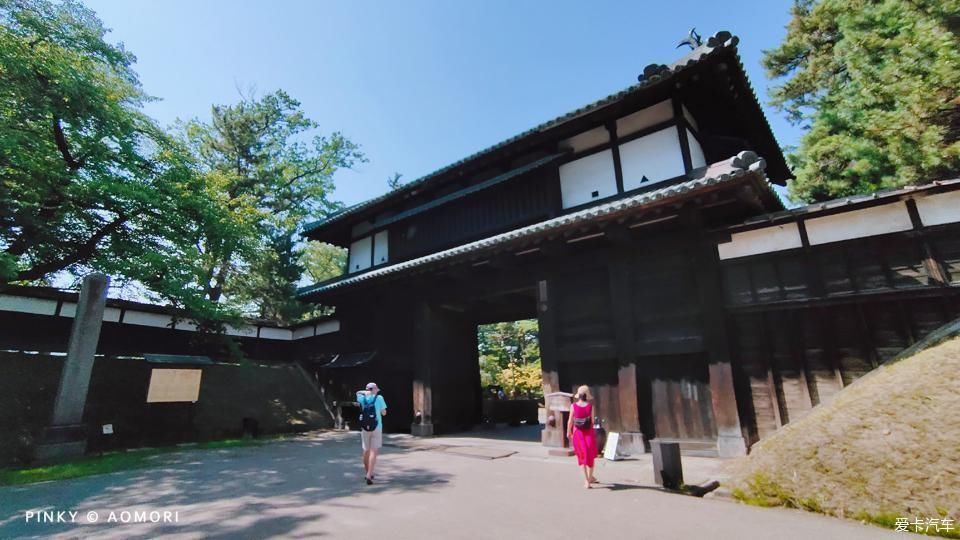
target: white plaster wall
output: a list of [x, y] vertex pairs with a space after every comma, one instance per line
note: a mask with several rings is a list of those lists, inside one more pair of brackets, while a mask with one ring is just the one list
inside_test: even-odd
[[52, 315], [56, 313], [57, 301], [53, 300], [16, 296], [0, 296], [0, 310], [45, 315]]
[[[670, 127], [626, 143], [620, 146], [620, 158], [624, 183], [624, 189], [627, 191], [681, 175], [685, 173], [677, 128]], [[645, 175], [649, 181], [641, 181]]]
[[912, 229], [912, 224], [904, 202], [894, 203], [806, 220], [805, 223], [810, 243], [814, 245], [908, 230]]
[[244, 325], [240, 327], [236, 327], [228, 325], [225, 332], [228, 335], [247, 337], [256, 337], [257, 333], [257, 328], [254, 326]]
[[943, 193], [915, 199], [917, 207], [922, 223], [926, 226], [930, 226], [956, 222], [960, 222], [960, 191], [952, 191], [954, 192]]
[[170, 328], [172, 324], [172, 318], [168, 315], [153, 313], [127, 310], [124, 315], [123, 323], [126, 324]]
[[292, 330], [280, 328], [262, 327], [260, 330], [260, 337], [266, 339], [282, 340], [287, 341], [292, 340], [293, 335]]
[[315, 326], [307, 326], [293, 330], [293, 339], [296, 340], [314, 336]]
[[338, 320], [332, 320], [319, 323], [316, 326], [316, 334], [319, 335], [334, 333], [340, 331], [340, 324]]
[[373, 228], [373, 224], [367, 220], [363, 222], [359, 223], [352, 227], [351, 232], [352, 238], [358, 237], [364, 234]]
[[569, 149], [575, 152], [587, 150], [606, 143], [610, 140], [609, 132], [604, 125], [579, 134], [573, 137], [564, 140], [559, 143], [560, 149]]
[[349, 264], [348, 273], [358, 272], [370, 268], [371, 262], [372, 238], [368, 236], [352, 243], [349, 252]]
[[617, 120], [617, 133], [618, 137], [624, 137], [640, 130], [670, 119], [673, 117], [673, 108], [670, 100], [666, 100], [649, 107], [645, 108]]
[[60, 316], [71, 318], [75, 317], [76, 312], [77, 304], [72, 302], [64, 302], [61, 307]]
[[718, 244], [718, 251], [720, 259], [727, 259], [802, 247], [802, 244], [797, 223], [788, 223], [786, 224], [732, 234], [730, 242]]
[[374, 238], [374, 250], [373, 254], [374, 258], [374, 264], [379, 265], [388, 262], [389, 258], [388, 243], [388, 231], [384, 230], [377, 233]]
[[[121, 311], [120, 309], [111, 307], [106, 307], [104, 311], [103, 321], [110, 322], [120, 322]], [[76, 307], [74, 305], [74, 313]]]
[[197, 326], [195, 322], [191, 320], [181, 319], [176, 322], [175, 329], [178, 330], [194, 332], [197, 331]]
[[700, 144], [689, 129], [687, 131], [687, 137], [691, 156], [692, 168], [702, 167], [707, 165], [704, 153]]
[[606, 150], [559, 166], [562, 202], [563, 208], [569, 208], [617, 194], [616, 178], [611, 150]]
[[694, 129], [699, 130], [699, 127], [696, 121], [685, 105], [682, 105], [682, 112], [684, 116], [687, 121]]

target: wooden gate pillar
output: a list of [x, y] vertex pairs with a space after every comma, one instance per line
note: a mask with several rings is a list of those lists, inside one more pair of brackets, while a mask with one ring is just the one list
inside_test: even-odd
[[747, 446], [741, 429], [730, 356], [731, 352], [727, 334], [726, 319], [724, 314], [720, 264], [716, 245], [701, 245], [696, 260], [696, 283], [698, 290], [698, 297], [702, 312], [703, 334], [709, 362], [709, 380], [713, 414], [717, 429], [717, 450], [720, 457], [746, 456]]
[[[537, 286], [538, 326], [538, 339], [540, 347], [541, 359], [542, 380], [544, 396], [560, 391], [560, 387], [556, 341], [556, 302], [550, 298], [550, 286], [556, 282], [546, 275], [543, 279], [539, 280]], [[562, 414], [551, 414], [549, 403], [545, 403], [547, 410], [547, 424], [541, 435], [541, 441], [544, 446], [557, 447], [565, 447], [565, 435]]]
[[625, 454], [646, 453], [645, 444], [640, 425], [637, 380], [637, 358], [634, 314], [632, 307], [629, 277], [629, 254], [625, 251], [619, 251], [610, 259], [609, 274], [611, 315], [615, 334], [615, 344], [617, 353], [618, 379], [619, 426], [610, 426], [620, 433], [620, 444], [617, 448]]

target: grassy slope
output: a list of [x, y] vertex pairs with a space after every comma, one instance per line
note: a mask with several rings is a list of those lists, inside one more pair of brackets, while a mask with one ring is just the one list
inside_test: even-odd
[[833, 401], [816, 408], [807, 416], [789, 424], [777, 433], [754, 447], [750, 456], [737, 467], [730, 484], [736, 497], [748, 503], [768, 506], [781, 505], [859, 519], [893, 527], [897, 517], [920, 518], [948, 517], [954, 520], [954, 531], [943, 535], [960, 538], [960, 381], [960, 337], [956, 337], [906, 359], [883, 366], [837, 395]]
[[37, 467], [14, 469], [0, 469], [0, 486], [26, 484], [45, 481], [53, 481], [141, 468], [150, 467], [158, 463], [157, 458], [165, 454], [192, 449], [218, 449], [259, 445], [282, 438], [280, 437], [258, 439], [231, 439], [182, 445], [173, 447], [137, 449], [107, 453], [101, 456], [86, 456], [72, 461]]

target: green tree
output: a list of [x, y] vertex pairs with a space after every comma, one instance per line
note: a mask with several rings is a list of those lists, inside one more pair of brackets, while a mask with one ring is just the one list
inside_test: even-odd
[[346, 267], [347, 257], [347, 250], [331, 244], [311, 241], [306, 244], [303, 252], [302, 259], [306, 274], [311, 283], [318, 283], [335, 278], [343, 274]]
[[187, 171], [177, 157], [177, 149], [140, 109], [147, 99], [132, 68], [134, 56], [120, 46], [104, 42], [105, 29], [93, 13], [72, 0], [57, 4], [36, 0], [0, 0], [0, 188], [0, 272], [4, 281], [36, 281], [61, 271], [92, 264], [96, 257], [126, 257], [132, 240], [160, 240], [176, 223], [171, 210], [180, 210], [178, 177]]
[[502, 386], [507, 393], [515, 392], [528, 395], [539, 395], [542, 391], [538, 334], [538, 324], [536, 320], [523, 320], [478, 326], [478, 341], [481, 382], [482, 386], [497, 385]]
[[785, 40], [779, 47], [765, 52], [763, 63], [771, 77], [788, 78], [771, 92], [773, 104], [786, 111], [793, 122], [809, 127], [797, 151], [789, 156], [796, 178], [790, 188], [791, 198], [804, 201], [816, 201], [916, 183], [924, 183], [960, 171], [960, 141], [946, 137], [945, 109], [957, 107], [952, 101], [960, 95], [960, 0], [796, 0]]
[[296, 320], [298, 310], [305, 311], [292, 299], [303, 268], [300, 261], [301, 251], [295, 239], [303, 221], [320, 218], [341, 207], [330, 198], [333, 191], [333, 177], [337, 170], [350, 167], [364, 158], [358, 147], [338, 132], [327, 136], [307, 136], [319, 126], [302, 114], [300, 103], [281, 90], [259, 98], [245, 97], [235, 105], [213, 107], [210, 123], [194, 120], [183, 125], [184, 139], [200, 164], [202, 174], [228, 211], [237, 230], [253, 229], [257, 234], [220, 237], [218, 228], [198, 239], [196, 256], [191, 262], [199, 282], [204, 284], [206, 297], [213, 302], [227, 301], [244, 305], [248, 313], [282, 322]]
[[204, 301], [177, 263], [191, 252], [190, 240], [200, 228], [216, 228], [225, 216], [207, 195], [203, 179], [194, 174], [189, 153], [142, 112], [142, 105], [151, 99], [145, 94], [132, 67], [136, 58], [121, 46], [105, 42], [106, 31], [93, 12], [71, 0], [54, 4], [43, 0], [0, 0], [0, 282], [43, 282], [64, 271], [80, 275], [92, 269], [105, 271], [119, 280], [136, 280], [164, 299], [208, 316], [222, 316], [220, 307]]

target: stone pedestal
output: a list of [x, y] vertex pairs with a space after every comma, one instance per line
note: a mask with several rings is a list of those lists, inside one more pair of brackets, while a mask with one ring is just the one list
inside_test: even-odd
[[411, 425], [411, 435], [418, 437], [430, 437], [434, 435], [434, 427], [432, 423], [427, 423], [423, 424], [419, 423], [415, 423]]

